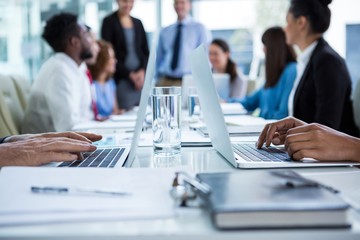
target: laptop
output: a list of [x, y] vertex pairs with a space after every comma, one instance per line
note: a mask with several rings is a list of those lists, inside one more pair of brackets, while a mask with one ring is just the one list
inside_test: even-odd
[[217, 152], [236, 168], [276, 168], [299, 167], [327, 167], [356, 165], [360, 165], [353, 162], [320, 162], [313, 159], [306, 159], [302, 161], [293, 161], [286, 152], [283, 147], [273, 147], [258, 149], [255, 146], [255, 142], [246, 142], [234, 144], [231, 143], [217, 94], [207, 56], [204, 46], [202, 45], [191, 53], [190, 58], [192, 73], [195, 80], [196, 78], [195, 84], [197, 89], [204, 118], [213, 147]]
[[[230, 96], [231, 86], [230, 79], [230, 75], [225, 73], [212, 73], [215, 87], [220, 98], [225, 99], [226, 99]], [[182, 105], [185, 109], [187, 106], [187, 101], [188, 97], [189, 87], [195, 87], [194, 79], [192, 75], [188, 74], [183, 77], [182, 84]]]
[[144, 85], [142, 89], [139, 107], [137, 112], [137, 116], [136, 121], [134, 132], [130, 147], [99, 147], [96, 151], [83, 153], [84, 160], [77, 160], [72, 162], [52, 163], [59, 167], [100, 167], [107, 168], [130, 167], [134, 160], [135, 159], [136, 151], [143, 125], [146, 113], [147, 106], [155, 70], [156, 46], [156, 41], [154, 41], [150, 53], [145, 75]]

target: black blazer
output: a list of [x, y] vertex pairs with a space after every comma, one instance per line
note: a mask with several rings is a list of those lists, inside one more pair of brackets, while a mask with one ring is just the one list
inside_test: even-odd
[[354, 122], [352, 104], [350, 97], [351, 93], [351, 82], [349, 73], [344, 60], [335, 52], [323, 38], [320, 38], [318, 44], [314, 50], [297, 88], [294, 98], [294, 117], [298, 118], [309, 123], [315, 122], [323, 124], [340, 131], [354, 136], [358, 136], [358, 132]]
[[[116, 72], [114, 78], [117, 83], [122, 79], [129, 79], [129, 75], [130, 71], [125, 67], [125, 62], [127, 54], [127, 49], [125, 35], [122, 26], [118, 17], [117, 12], [115, 12], [104, 18], [102, 25], [101, 32], [101, 37], [105, 40], [109, 42], [113, 45], [115, 53], [117, 59]], [[145, 31], [141, 21], [138, 19], [131, 17], [134, 25], [135, 37], [135, 47], [136, 53], [140, 61], [140, 66], [135, 70], [144, 69], [145, 71], [149, 55], [149, 50]]]

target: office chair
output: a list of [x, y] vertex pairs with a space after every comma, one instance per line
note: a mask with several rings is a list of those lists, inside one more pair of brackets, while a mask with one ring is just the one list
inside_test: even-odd
[[[19, 134], [21, 125], [24, 115], [24, 110], [18, 96], [16, 88], [13, 80], [9, 76], [0, 74], [0, 91], [2, 95], [2, 103], [1, 112], [3, 120], [9, 131], [13, 134]], [[15, 129], [12, 127], [15, 126]]]
[[25, 111], [30, 96], [30, 92], [31, 86], [30, 81], [24, 77], [20, 75], [12, 75], [10, 76], [14, 83], [19, 100], [22, 107], [23, 111]]

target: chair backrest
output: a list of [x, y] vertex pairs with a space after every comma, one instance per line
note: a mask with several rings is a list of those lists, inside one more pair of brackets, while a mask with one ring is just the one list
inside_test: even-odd
[[12, 119], [13, 125], [15, 125], [17, 133], [18, 132], [20, 132], [20, 128], [24, 115], [24, 110], [18, 96], [16, 88], [13, 80], [9, 76], [0, 74], [0, 90], [4, 99], [5, 100], [3, 100], [8, 110], [9, 110], [11, 119]]
[[24, 77], [20, 75], [12, 75], [10, 76], [14, 82], [15, 87], [19, 98], [19, 100], [24, 111], [25, 111], [30, 96], [31, 84], [29, 80]]
[[19, 134], [19, 132], [16, 127], [13, 120], [4, 96], [2, 91], [0, 91], [0, 137]]

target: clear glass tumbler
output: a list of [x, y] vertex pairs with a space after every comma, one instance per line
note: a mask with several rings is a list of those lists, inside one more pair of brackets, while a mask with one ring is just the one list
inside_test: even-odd
[[153, 123], [152, 124], [153, 134], [153, 138], [154, 154], [163, 154], [167, 155], [178, 154], [181, 149], [181, 87], [156, 87], [152, 89], [151, 99], [152, 98]]

